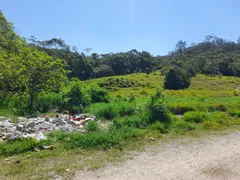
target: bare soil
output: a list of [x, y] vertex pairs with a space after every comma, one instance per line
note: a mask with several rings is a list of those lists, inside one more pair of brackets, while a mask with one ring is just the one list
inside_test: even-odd
[[223, 180], [240, 180], [240, 131], [235, 131], [230, 134], [222, 136], [211, 136], [207, 138], [199, 139], [193, 141], [191, 140], [177, 140], [168, 144], [151, 147], [144, 152], [134, 155], [132, 159], [123, 163], [111, 164], [104, 168], [93, 171], [83, 170], [77, 171], [73, 180], [93, 180], [97, 179], [112, 180], [121, 180], [125, 179], [132, 180], [144, 180], [148, 179], [169, 180]]

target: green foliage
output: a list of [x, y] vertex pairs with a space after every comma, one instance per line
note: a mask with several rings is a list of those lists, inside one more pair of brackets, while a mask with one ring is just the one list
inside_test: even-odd
[[197, 127], [195, 123], [189, 122], [179, 121], [175, 123], [174, 127], [173, 127], [175, 132], [180, 133], [186, 133], [186, 132], [195, 130]]
[[62, 100], [61, 94], [54, 93], [51, 93], [47, 94], [41, 94], [37, 97], [34, 107], [35, 112], [36, 111], [40, 111], [38, 112], [44, 113], [50, 110], [55, 109], [59, 107], [60, 107]]
[[169, 106], [171, 112], [175, 114], [184, 114], [185, 112], [192, 111], [194, 110], [194, 106], [193, 108], [192, 104], [180, 103], [175, 103]]
[[148, 78], [149, 75], [150, 73], [151, 72], [149, 68], [145, 68], [147, 69], [145, 70]]
[[150, 129], [153, 131], [157, 131], [163, 134], [169, 133], [168, 132], [168, 126], [166, 126], [166, 124], [160, 122], [157, 122], [153, 123], [150, 127]]
[[206, 112], [192, 111], [188, 112], [187, 111], [184, 115], [183, 120], [184, 118], [184, 121], [188, 122], [197, 123], [201, 123], [208, 119], [208, 114], [207, 116]]
[[91, 86], [88, 91], [89, 91], [91, 99], [92, 104], [93, 103], [102, 102], [108, 103], [110, 101], [110, 97], [109, 92], [105, 89], [103, 89], [98, 86]]
[[42, 141], [39, 142], [35, 140], [30, 138], [31, 139], [25, 139], [12, 141], [2, 142], [0, 144], [0, 155], [5, 156], [10, 156], [18, 154], [21, 154], [29, 151], [33, 151], [36, 148], [42, 149], [44, 145], [50, 145], [51, 143], [51, 141], [50, 140], [46, 140]]
[[175, 68], [171, 68], [167, 74], [166, 75], [164, 82], [164, 88], [167, 89], [171, 89], [175, 90], [188, 88], [190, 85], [190, 78], [187, 74], [187, 73], [182, 70]]
[[107, 149], [125, 142], [130, 141], [135, 138], [142, 137], [144, 136], [145, 132], [142, 130], [134, 128], [125, 127], [121, 129], [116, 129], [115, 127], [111, 127], [109, 131], [101, 131], [84, 134], [75, 133], [59, 132], [50, 133], [49, 138], [53, 140], [55, 139], [57, 143], [58, 142], [62, 144], [60, 145], [65, 149], [71, 149], [80, 147], [83, 148], [103, 149]]
[[118, 78], [109, 78], [105, 80], [106, 81], [100, 82], [98, 83], [100, 87], [102, 87], [110, 89], [114, 87], [121, 88], [136, 87], [141, 86], [141, 85], [138, 81], [130, 79]]
[[1, 53], [0, 58], [0, 67], [1, 71], [0, 78], [0, 96], [10, 98], [17, 94], [23, 96], [25, 93], [28, 97], [28, 101], [29, 109], [32, 110], [35, 101], [38, 95], [42, 92], [57, 92], [65, 78], [64, 64], [61, 60], [50, 57], [46, 54], [37, 51], [27, 47], [21, 47], [18, 54], [14, 54], [6, 52], [0, 48]]
[[240, 110], [236, 110], [232, 109], [228, 111], [231, 116], [236, 117], [240, 117]]
[[151, 97], [151, 100], [147, 106], [147, 110], [149, 113], [149, 121], [150, 123], [154, 123], [158, 121], [163, 122], [170, 122], [171, 118], [170, 116], [170, 112], [168, 107], [166, 103], [164, 98], [163, 91], [159, 90], [156, 94]]
[[137, 114], [137, 115], [128, 116], [114, 119], [113, 122], [113, 126], [119, 129], [126, 126], [129, 127], [145, 129], [147, 126], [147, 121], [146, 117], [141, 114]]
[[62, 99], [61, 110], [67, 110], [74, 114], [77, 113], [82, 112], [84, 107], [90, 104], [91, 100], [91, 98], [88, 94], [86, 90], [87, 89], [84, 89], [81, 83], [77, 81], [76, 80], [70, 90], [63, 95]]
[[92, 121], [88, 123], [87, 122], [86, 130], [89, 132], [99, 132], [100, 130], [100, 128], [97, 122], [96, 121]]
[[[227, 113], [223, 112], [216, 111], [209, 115], [209, 116], [208, 120], [204, 121], [202, 124], [203, 127], [207, 129], [223, 129], [225, 127], [229, 126], [231, 124], [235, 125], [235, 120], [234, 120], [230, 117], [229, 116]], [[236, 120], [236, 124], [238, 124], [237, 122]]]
[[134, 114], [135, 110], [136, 112], [136, 108], [134, 104], [135, 103], [132, 103], [124, 101], [117, 101], [119, 102], [102, 103], [98, 103], [90, 105], [85, 111], [88, 112], [90, 112], [100, 118], [112, 119], [116, 117], [123, 116], [128, 116]]
[[113, 71], [110, 66], [106, 65], [100, 65], [100, 66], [93, 69], [94, 77], [97, 78], [110, 76], [114, 75]]

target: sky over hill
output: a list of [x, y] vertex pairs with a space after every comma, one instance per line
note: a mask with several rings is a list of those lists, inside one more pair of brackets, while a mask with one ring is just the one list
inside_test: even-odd
[[28, 37], [33, 34], [37, 39], [44, 40], [54, 37], [61, 38], [65, 40], [67, 44], [77, 46], [81, 52], [87, 47], [91, 47], [95, 53], [104, 53], [126, 51], [134, 48], [140, 51], [145, 50], [150, 52], [155, 55], [164, 55], [174, 49], [175, 45], [178, 40], [185, 40], [189, 45], [193, 42], [198, 42], [204, 39], [204, 36], [212, 33], [220, 37], [236, 41], [240, 34], [240, 26], [238, 21], [240, 16], [238, 8], [240, 4], [239, 0], [204, 0], [200, 1], [184, 0], [180, 1], [146, 0], [82, 0], [43, 0], [39, 1], [25, 0], [20, 1], [12, 0], [1, 0], [1, 9], [8, 20], [14, 23], [16, 30], [21, 36]]

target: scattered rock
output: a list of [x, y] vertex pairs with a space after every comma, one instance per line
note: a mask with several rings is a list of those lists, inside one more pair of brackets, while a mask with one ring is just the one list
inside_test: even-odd
[[45, 140], [47, 139], [44, 133], [58, 130], [71, 132], [75, 132], [86, 133], [86, 131], [84, 127], [88, 122], [93, 121], [97, 118], [88, 114], [81, 114], [72, 117], [67, 114], [61, 114], [63, 115], [58, 114], [56, 117], [52, 118], [47, 117], [43, 118], [38, 118], [40, 117], [32, 118], [34, 117], [29, 118], [19, 117], [19, 123], [17, 124], [12, 123], [10, 119], [6, 119], [2, 121], [0, 121], [0, 142], [8, 139], [11, 140], [19, 139], [24, 138], [33, 138], [39, 141], [41, 140]]
[[17, 124], [16, 129], [18, 131], [22, 132], [24, 129], [24, 122], [21, 122]]

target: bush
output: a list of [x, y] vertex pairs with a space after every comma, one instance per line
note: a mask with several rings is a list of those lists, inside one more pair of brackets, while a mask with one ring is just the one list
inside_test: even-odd
[[150, 129], [153, 131], [158, 131], [163, 134], [169, 133], [168, 132], [168, 127], [166, 126], [167, 125], [160, 122], [155, 122], [155, 123], [151, 125]]
[[60, 106], [61, 102], [61, 95], [59, 94], [53, 93], [49, 93], [51, 94], [43, 94], [37, 97], [34, 109], [37, 111], [44, 113], [52, 109], [58, 108]]
[[90, 96], [91, 98], [91, 102], [94, 103], [100, 102], [104, 102], [106, 103], [110, 101], [110, 96], [108, 91], [97, 86], [91, 86], [89, 89]]
[[228, 111], [231, 116], [234, 117], [240, 117], [240, 110], [230, 110]]
[[136, 115], [132, 116], [129, 116], [127, 117], [114, 119], [113, 123], [113, 127], [114, 126], [119, 129], [125, 126], [129, 127], [140, 128], [146, 128], [147, 124], [145, 119], [142, 119], [144, 118], [140, 116], [142, 115]]
[[190, 85], [190, 78], [186, 72], [176, 68], [171, 68], [167, 74], [164, 80], [164, 88], [166, 89], [175, 90], [188, 88]]
[[188, 131], [191, 131], [196, 129], [196, 124], [191, 122], [190, 122], [178, 121], [180, 122], [176, 122], [175, 125], [174, 129], [176, 133], [177, 132], [180, 133], [184, 133]]
[[187, 122], [197, 123], [201, 123], [208, 119], [208, 114], [207, 116], [206, 112], [192, 111], [190, 112], [186, 112], [184, 115], [183, 119]]
[[91, 99], [88, 95], [88, 94], [82, 86], [81, 84], [77, 83], [71, 87], [70, 91], [64, 94], [62, 98], [61, 106], [61, 110], [67, 110], [71, 113], [73, 114], [78, 113], [83, 111], [83, 108], [89, 104], [90, 104], [91, 100]]
[[186, 112], [190, 111], [194, 111], [194, 107], [193, 109], [192, 104], [180, 103], [176, 103], [170, 106], [170, 111], [175, 114], [184, 114]]
[[97, 122], [96, 121], [92, 121], [88, 123], [87, 122], [86, 130], [89, 132], [99, 132], [100, 130], [100, 128]]
[[164, 122], [170, 122], [171, 118], [170, 116], [170, 112], [168, 107], [166, 103], [165, 102], [164, 96], [162, 91], [160, 89], [155, 95], [151, 97], [151, 101], [150, 102], [147, 106], [147, 109], [149, 113], [149, 121], [151, 124], [157, 122], [157, 121]]

